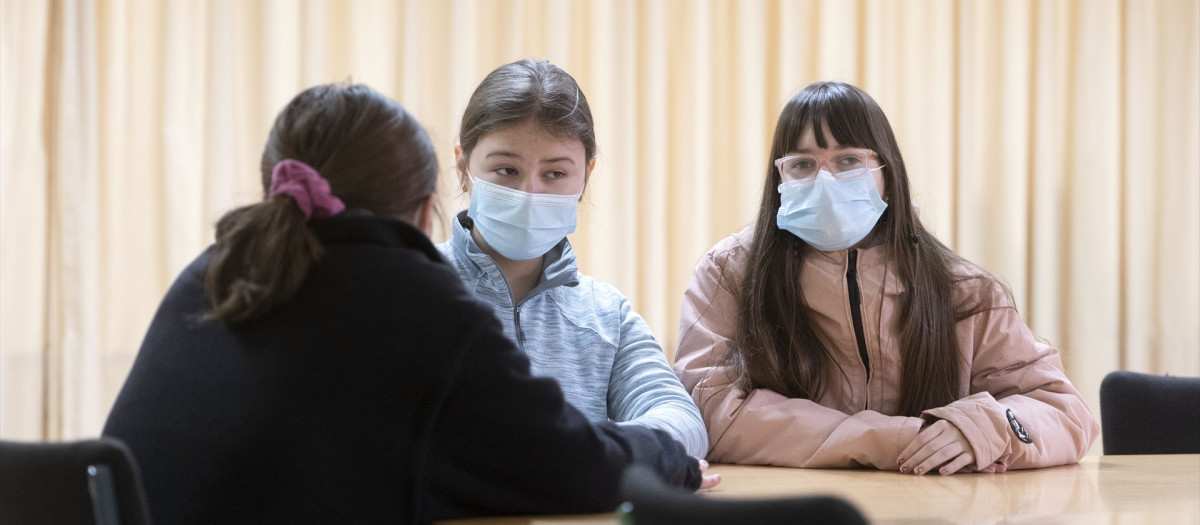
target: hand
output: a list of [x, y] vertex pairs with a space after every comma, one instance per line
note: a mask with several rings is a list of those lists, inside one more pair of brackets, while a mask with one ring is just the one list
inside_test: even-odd
[[699, 462], [700, 470], [702, 474], [702, 482], [699, 488], [701, 490], [713, 488], [721, 482], [721, 478], [720, 474], [703, 475], [708, 468], [710, 463], [700, 458]]
[[1001, 463], [993, 463], [988, 465], [981, 469], [974, 471], [980, 473], [1003, 473], [1007, 471], [1007, 466]]
[[922, 475], [936, 469], [942, 475], [954, 474], [974, 463], [973, 453], [970, 444], [958, 428], [946, 420], [939, 420], [920, 431], [910, 444], [902, 451], [898, 459], [901, 473], [910, 473]]

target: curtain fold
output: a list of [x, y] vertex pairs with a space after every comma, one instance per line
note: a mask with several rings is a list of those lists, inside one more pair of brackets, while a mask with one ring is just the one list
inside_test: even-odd
[[48, 236], [47, 225], [49, 194], [45, 122], [46, 116], [50, 5], [46, 2], [0, 2], [0, 98], [0, 435], [37, 437], [48, 434], [43, 401], [46, 397], [47, 344]]
[[572, 236], [584, 271], [624, 291], [673, 357], [682, 292], [698, 259], [718, 240], [755, 220], [775, 117], [789, 96], [813, 80], [844, 80], [860, 85], [882, 104], [898, 136], [922, 219], [948, 245], [1010, 284], [1020, 310], [1037, 334], [1062, 349], [1068, 373], [1097, 413], [1099, 380], [1113, 369], [1200, 376], [1200, 8], [1194, 0], [577, 0], [255, 0], [0, 0], [0, 435], [7, 439], [68, 439], [98, 434], [161, 297], [177, 273], [211, 241], [215, 221], [227, 210], [262, 198], [258, 156], [277, 111], [299, 90], [316, 83], [350, 81], [367, 83], [404, 104], [429, 130], [444, 169], [439, 188], [444, 219], [467, 205], [451, 169], [459, 118], [473, 88], [489, 70], [522, 57], [547, 58], [580, 81], [595, 113], [600, 158], [581, 205], [579, 231]]

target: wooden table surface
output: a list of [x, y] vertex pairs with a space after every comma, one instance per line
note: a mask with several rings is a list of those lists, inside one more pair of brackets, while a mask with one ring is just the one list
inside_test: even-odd
[[[856, 505], [872, 523], [885, 524], [1031, 523], [1180, 524], [1200, 524], [1200, 455], [1147, 455], [1143, 456], [1087, 456], [1077, 465], [993, 474], [964, 474], [948, 476], [916, 476], [870, 470], [828, 470], [732, 465], [714, 465], [709, 469], [722, 475], [721, 485], [702, 494], [709, 498], [757, 498], [828, 494], [844, 497]], [[590, 515], [486, 518], [444, 522], [460, 524], [617, 524], [614, 514]]]

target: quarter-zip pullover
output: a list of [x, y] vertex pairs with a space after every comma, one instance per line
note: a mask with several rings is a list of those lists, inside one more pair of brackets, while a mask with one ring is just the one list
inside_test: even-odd
[[610, 420], [664, 430], [684, 445], [688, 452], [702, 458], [707, 451], [707, 434], [698, 409], [671, 368], [645, 320], [633, 310], [628, 300], [616, 288], [579, 273], [570, 243], [565, 239], [544, 255], [541, 280], [520, 303], [515, 303], [510, 289], [497, 263], [479, 248], [470, 235], [471, 220], [461, 211], [452, 222], [452, 238], [437, 246], [445, 258], [452, 264], [468, 289], [494, 308], [505, 333], [529, 356], [532, 374], [557, 379], [568, 401], [594, 422]]

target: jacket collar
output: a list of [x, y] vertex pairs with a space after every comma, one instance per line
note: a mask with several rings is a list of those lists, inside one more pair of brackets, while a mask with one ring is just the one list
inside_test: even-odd
[[832, 264], [841, 265], [846, 265], [850, 251], [858, 252], [856, 256], [860, 265], [872, 265], [885, 263], [885, 255], [886, 251], [884, 246], [880, 244], [876, 244], [866, 247], [855, 247], [825, 252], [817, 249], [811, 249], [807, 252], [806, 257], [812, 257], [821, 260], [827, 261]]
[[845, 274], [849, 263], [848, 258], [851, 251], [857, 252], [856, 259], [856, 269], [861, 279], [871, 275], [877, 275], [882, 281], [882, 285], [885, 292], [891, 294], [903, 293], [904, 288], [896, 276], [891, 273], [895, 270], [889, 268], [890, 264], [885, 245], [878, 243], [865, 247], [851, 248], [827, 252], [813, 249], [806, 254], [806, 260], [808, 264], [814, 264], [824, 267], [831, 274]]
[[432, 242], [423, 232], [405, 221], [375, 217], [365, 210], [349, 209], [342, 213], [332, 217], [309, 220], [308, 225], [322, 244], [372, 244], [393, 247], [403, 247], [417, 250], [433, 261], [446, 262]]
[[[481, 250], [470, 234], [474, 223], [465, 210], [461, 210], [451, 222], [451, 231], [450, 246], [459, 259], [470, 262], [467, 266], [473, 271], [487, 276], [490, 280], [504, 282], [503, 276], [498, 266], [492, 258]], [[543, 291], [560, 286], [575, 286], [579, 284], [577, 264], [570, 242], [565, 238], [543, 256], [542, 274], [538, 284], [526, 297], [532, 297]]]

